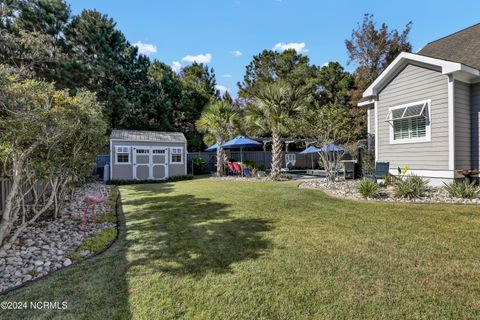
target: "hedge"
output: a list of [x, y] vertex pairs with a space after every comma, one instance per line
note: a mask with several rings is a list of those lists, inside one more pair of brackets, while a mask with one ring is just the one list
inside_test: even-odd
[[187, 180], [191, 180], [193, 179], [193, 175], [188, 174], [190, 175], [174, 176], [170, 177], [164, 180], [110, 180], [106, 182], [106, 184], [111, 185], [124, 185], [143, 184], [151, 184], [160, 183], [173, 182]]

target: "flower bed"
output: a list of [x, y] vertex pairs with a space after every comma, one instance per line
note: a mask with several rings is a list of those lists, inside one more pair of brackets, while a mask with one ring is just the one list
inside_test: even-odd
[[394, 192], [394, 188], [391, 186], [385, 186], [380, 188], [380, 196], [377, 198], [364, 198], [358, 191], [359, 180], [350, 180], [331, 183], [327, 183], [326, 179], [312, 179], [304, 182], [299, 185], [299, 188], [321, 189], [331, 196], [348, 199], [357, 200], [365, 200], [391, 202], [420, 203], [447, 203], [470, 204], [480, 204], [480, 199], [478, 198], [471, 199], [455, 198], [451, 198], [447, 192], [443, 187], [429, 187], [424, 197], [409, 199], [395, 197]]
[[77, 250], [100, 234], [115, 232], [115, 237], [109, 237], [111, 243], [116, 236], [116, 225], [115, 204], [116, 190], [110, 189], [110, 199], [105, 203], [96, 206], [95, 211], [97, 215], [97, 226], [93, 226], [92, 218], [90, 214], [86, 232], [82, 228], [82, 220], [85, 207], [83, 203], [84, 195], [100, 193], [101, 185], [93, 183], [75, 189], [72, 197], [68, 200], [60, 219], [42, 221], [34, 225], [27, 227], [11, 247], [7, 245], [0, 249], [0, 292], [20, 285], [28, 281], [44, 276], [53, 271], [70, 265], [74, 262], [95, 254], [94, 250]]

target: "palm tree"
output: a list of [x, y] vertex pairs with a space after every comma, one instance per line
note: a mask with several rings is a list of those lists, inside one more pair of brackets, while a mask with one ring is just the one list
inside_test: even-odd
[[206, 134], [206, 138], [214, 137], [217, 145], [217, 176], [223, 176], [225, 171], [225, 162], [226, 156], [222, 147], [226, 139], [230, 138], [235, 132], [238, 127], [239, 114], [239, 110], [228, 101], [214, 101], [204, 109], [199, 120], [196, 121], [196, 126], [198, 131]]
[[277, 80], [276, 82], [267, 85], [258, 91], [253, 102], [247, 109], [247, 121], [252, 129], [256, 132], [262, 134], [271, 134], [272, 138], [272, 152], [271, 175], [273, 179], [278, 178], [280, 173], [282, 158], [281, 160], [282, 147], [281, 134], [288, 134], [293, 126], [295, 118], [304, 108], [306, 100], [302, 90], [294, 88], [286, 82]]

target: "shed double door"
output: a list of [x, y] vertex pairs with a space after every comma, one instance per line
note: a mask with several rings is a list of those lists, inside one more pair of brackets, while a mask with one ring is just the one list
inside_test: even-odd
[[133, 175], [134, 179], [141, 180], [145, 180], [149, 179], [160, 180], [168, 178], [168, 148], [164, 147], [134, 147], [133, 150], [134, 154], [133, 171]]

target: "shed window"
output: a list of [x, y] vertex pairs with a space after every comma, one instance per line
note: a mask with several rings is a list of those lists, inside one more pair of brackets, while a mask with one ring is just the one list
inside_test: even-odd
[[390, 138], [391, 143], [406, 142], [414, 142], [429, 141], [430, 137], [430, 112], [429, 114], [430, 101], [423, 101], [402, 106], [390, 108], [386, 121], [391, 125]]
[[129, 164], [130, 162], [130, 147], [126, 146], [117, 146], [116, 149], [116, 163], [121, 164]]
[[170, 163], [183, 163], [183, 149], [181, 148], [171, 148], [171, 153], [170, 151], [171, 159]]
[[149, 154], [150, 150], [148, 149], [137, 148], [136, 150], [136, 154]]

